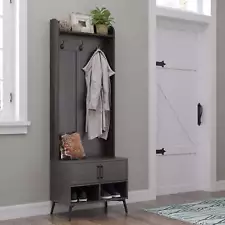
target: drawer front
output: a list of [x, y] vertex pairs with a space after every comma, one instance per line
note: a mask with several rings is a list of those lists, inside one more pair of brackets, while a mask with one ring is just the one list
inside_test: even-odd
[[128, 169], [127, 160], [123, 160], [119, 161], [113, 161], [105, 162], [101, 164], [102, 166], [102, 170], [100, 176], [101, 174], [101, 182], [110, 182], [127, 180], [128, 178]]
[[68, 163], [67, 168], [65, 171], [65, 176], [67, 176], [71, 185], [75, 185], [90, 184], [99, 182], [97, 175], [98, 174], [97, 167], [96, 163], [79, 163], [77, 164], [69, 164]]

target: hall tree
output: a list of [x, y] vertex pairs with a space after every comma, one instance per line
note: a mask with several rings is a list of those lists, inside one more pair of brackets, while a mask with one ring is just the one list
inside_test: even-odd
[[[50, 98], [51, 110], [50, 114], [51, 154], [51, 168], [50, 175], [51, 179], [50, 190], [50, 196], [52, 203], [51, 215], [53, 213], [56, 203], [64, 204], [68, 206], [69, 216], [69, 220], [71, 220], [71, 213], [73, 208], [85, 201], [89, 204], [103, 200], [106, 214], [108, 207], [108, 202], [113, 201], [123, 202], [125, 213], [128, 213], [126, 202], [128, 195], [128, 160], [125, 158], [115, 157], [115, 76], [110, 77], [111, 102], [110, 113], [110, 126], [107, 140], [96, 138], [90, 141], [85, 130], [86, 110], [86, 102], [87, 90], [85, 80], [85, 75], [82, 69], [87, 63], [96, 49], [100, 48], [105, 54], [112, 69], [115, 70], [115, 41], [116, 35], [114, 29], [108, 35], [63, 31], [59, 27], [59, 23], [56, 19], [52, 19], [50, 24], [51, 56], [51, 94]], [[60, 136], [64, 134], [68, 134], [76, 132], [81, 135], [86, 157], [85, 158], [76, 160], [62, 160], [60, 153]], [[113, 185], [119, 194], [111, 198], [102, 195], [103, 191], [109, 189]], [[86, 193], [87, 197], [80, 197], [79, 201], [73, 198], [75, 192], [78, 193], [82, 191]]]

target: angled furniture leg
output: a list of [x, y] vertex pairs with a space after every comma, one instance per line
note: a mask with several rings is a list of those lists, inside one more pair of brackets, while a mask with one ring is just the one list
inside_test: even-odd
[[71, 220], [71, 215], [72, 217], [71, 213], [72, 214], [73, 205], [70, 205], [69, 208], [69, 213], [68, 218], [70, 222]]
[[128, 214], [128, 209], [127, 204], [125, 199], [124, 198], [123, 202], [125, 213]]
[[50, 214], [52, 215], [53, 214], [56, 202], [52, 201], [51, 211]]
[[104, 206], [105, 214], [109, 213], [108, 212], [108, 202], [106, 201], [104, 202], [105, 208]]

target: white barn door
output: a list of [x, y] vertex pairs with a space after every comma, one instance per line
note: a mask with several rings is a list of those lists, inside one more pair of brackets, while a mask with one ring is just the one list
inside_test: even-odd
[[157, 61], [165, 60], [166, 66], [163, 68], [157, 67], [156, 73], [157, 75], [157, 92], [158, 96], [157, 107], [157, 149], [165, 148], [166, 152], [164, 156], [157, 155], [157, 195], [183, 192], [195, 190], [196, 186], [197, 155], [198, 137], [197, 113], [198, 95], [198, 34], [193, 31], [173, 29], [174, 28], [165, 28], [157, 26]]

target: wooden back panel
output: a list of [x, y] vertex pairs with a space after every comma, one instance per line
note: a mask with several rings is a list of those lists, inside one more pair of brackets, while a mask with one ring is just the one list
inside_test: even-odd
[[50, 39], [51, 45], [51, 85], [50, 89], [51, 108], [50, 112], [51, 130], [51, 159], [59, 160], [59, 136], [65, 133], [80, 132], [82, 140], [87, 157], [96, 157], [115, 156], [114, 146], [115, 116], [115, 78], [111, 77], [111, 122], [108, 140], [104, 140], [97, 138], [93, 140], [89, 141], [85, 132], [86, 108], [86, 93], [87, 93], [84, 73], [82, 69], [86, 64], [96, 49], [99, 47], [104, 51], [113, 70], [115, 70], [114, 52], [115, 48], [114, 44], [115, 42], [114, 35], [103, 36], [94, 34], [64, 32], [60, 32], [58, 22], [57, 20], [51, 20], [51, 35]]

